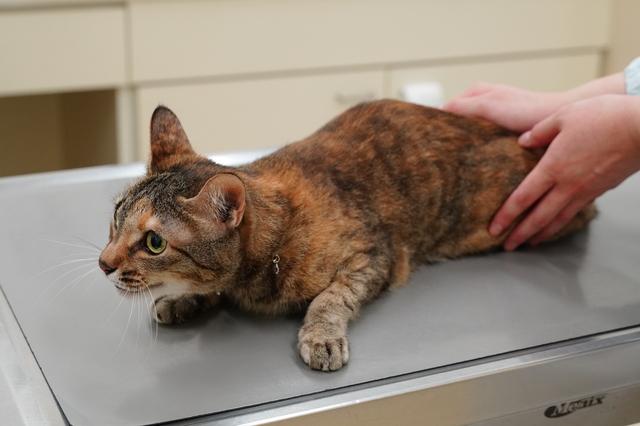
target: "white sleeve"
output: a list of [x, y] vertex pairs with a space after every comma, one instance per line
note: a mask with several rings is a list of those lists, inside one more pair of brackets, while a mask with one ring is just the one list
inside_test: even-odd
[[624, 70], [625, 83], [626, 94], [640, 96], [640, 56], [631, 62]]

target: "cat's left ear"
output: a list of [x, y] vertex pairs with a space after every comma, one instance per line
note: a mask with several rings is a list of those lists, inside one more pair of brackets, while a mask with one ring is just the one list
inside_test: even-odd
[[150, 125], [150, 133], [151, 155], [148, 170], [149, 174], [161, 173], [175, 165], [195, 160], [199, 157], [192, 148], [187, 136], [180, 122], [175, 114], [169, 109], [163, 106], [159, 106], [153, 112]]
[[246, 193], [244, 184], [236, 175], [229, 173], [220, 173], [209, 179], [204, 185], [198, 194], [194, 197], [184, 200], [186, 207], [194, 213], [209, 220], [214, 219], [230, 228], [234, 228], [240, 225], [244, 214], [246, 203]]

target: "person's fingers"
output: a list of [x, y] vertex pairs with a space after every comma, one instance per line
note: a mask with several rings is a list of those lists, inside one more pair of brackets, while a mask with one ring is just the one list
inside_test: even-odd
[[569, 193], [556, 186], [544, 196], [534, 208], [510, 234], [504, 244], [505, 250], [510, 251], [515, 249], [545, 228], [571, 201]]
[[489, 232], [494, 236], [498, 236], [511, 226], [514, 220], [529, 208], [553, 187], [554, 183], [554, 179], [538, 164], [529, 174], [509, 197], [494, 217], [489, 228]]
[[477, 82], [468, 88], [456, 97], [459, 98], [468, 97], [472, 97], [480, 95], [486, 93], [495, 89], [498, 87], [497, 85], [484, 82]]
[[559, 232], [575, 217], [577, 213], [589, 204], [592, 200], [589, 198], [582, 197], [573, 200], [559, 212], [555, 218], [541, 231], [530, 240], [531, 245], [537, 245], [555, 236]]
[[475, 97], [456, 99], [451, 101], [442, 107], [444, 110], [466, 116], [485, 118], [491, 120], [493, 113], [492, 103], [481, 95]]
[[469, 99], [461, 96], [462, 97], [457, 97], [445, 103], [442, 107], [443, 110], [464, 115], [464, 113], [469, 107], [469, 105], [473, 105], [474, 100], [471, 102], [469, 102]]
[[548, 117], [537, 124], [529, 131], [521, 135], [518, 141], [521, 146], [528, 148], [540, 148], [549, 145], [560, 132], [560, 122], [557, 115], [553, 115]]

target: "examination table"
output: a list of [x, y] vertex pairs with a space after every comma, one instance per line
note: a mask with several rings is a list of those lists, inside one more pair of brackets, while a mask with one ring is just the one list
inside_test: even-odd
[[[405, 287], [387, 292], [368, 306], [350, 328], [351, 358], [348, 366], [334, 373], [312, 372], [297, 356], [296, 336], [302, 317], [260, 318], [224, 307], [181, 327], [156, 327], [150, 320], [147, 300], [121, 297], [96, 266], [97, 248], [105, 244], [115, 195], [145, 169], [137, 164], [0, 179], [0, 373], [0, 424], [136, 425], [161, 423], [234, 425], [279, 422], [286, 424], [446, 425], [451, 424], [516, 425], [621, 425], [640, 421], [640, 177], [633, 178], [598, 200], [600, 214], [588, 231], [533, 249], [479, 256], [421, 267]], [[212, 157], [223, 164], [236, 164], [254, 159], [259, 152]]]

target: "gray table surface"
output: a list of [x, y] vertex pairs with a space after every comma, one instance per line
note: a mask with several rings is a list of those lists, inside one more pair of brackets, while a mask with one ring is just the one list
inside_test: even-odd
[[640, 324], [640, 178], [634, 178], [599, 201], [601, 213], [588, 232], [533, 250], [473, 257], [425, 267], [416, 272], [406, 287], [389, 292], [366, 308], [350, 330], [352, 356], [348, 367], [331, 374], [310, 371], [299, 359], [295, 349], [300, 318], [265, 319], [226, 309], [212, 313], [187, 326], [155, 329], [148, 316], [147, 300], [121, 298], [90, 259], [98, 256], [84, 241], [104, 245], [114, 196], [131, 178], [118, 178], [118, 169], [97, 169], [68, 174], [0, 181], [0, 283], [39, 364], [67, 419], [73, 424], [124, 425], [156, 423], [239, 408], [334, 389], [581, 336]]

